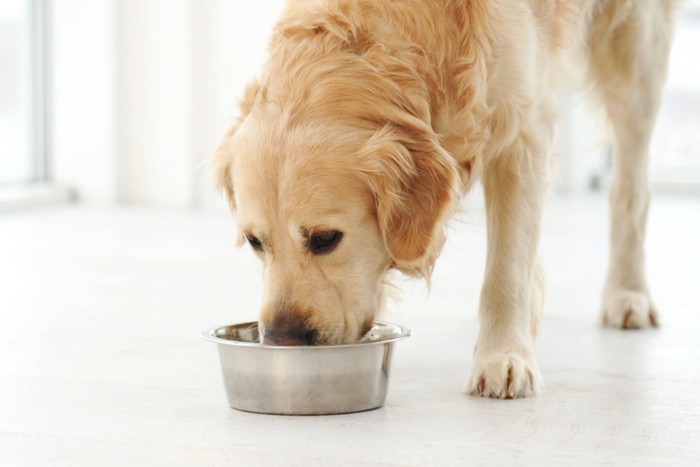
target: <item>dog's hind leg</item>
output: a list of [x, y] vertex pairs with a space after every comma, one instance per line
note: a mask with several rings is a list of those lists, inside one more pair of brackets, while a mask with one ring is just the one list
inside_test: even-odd
[[624, 1], [603, 3], [604, 7], [594, 14], [589, 42], [591, 77], [603, 102], [612, 126], [614, 141], [614, 177], [610, 193], [610, 252], [608, 273], [602, 299], [602, 319], [604, 324], [618, 328], [642, 328], [657, 324], [657, 313], [651, 300], [645, 275], [645, 256], [644, 251], [645, 229], [650, 196], [648, 182], [649, 144], [660, 102], [662, 88], [665, 78], [672, 32], [671, 2], [663, 0], [640, 2]]

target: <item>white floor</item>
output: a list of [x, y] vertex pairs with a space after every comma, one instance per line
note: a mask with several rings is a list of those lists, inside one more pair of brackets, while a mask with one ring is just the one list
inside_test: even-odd
[[128, 208], [65, 207], [4, 214], [0, 218], [0, 465], [515, 465], [700, 465], [700, 199], [657, 198], [651, 210], [648, 246], [649, 278], [664, 326], [645, 332], [604, 330], [597, 326], [598, 298], [606, 265], [606, 211], [604, 197], [550, 201], [542, 243], [549, 284], [543, 328], [535, 350], [547, 385], [543, 395], [528, 400], [498, 401], [471, 398], [460, 393], [468, 375], [477, 327], [476, 309], [484, 258], [483, 214], [472, 206], [453, 231], [436, 270], [430, 296], [421, 282], [402, 281], [404, 300], [390, 318], [412, 328], [414, 335], [397, 345], [386, 407], [374, 411], [340, 416], [290, 417], [243, 413], [227, 408], [215, 348], [199, 338], [199, 331], [220, 324], [256, 319], [261, 285], [257, 261], [247, 249], [234, 249], [232, 220], [228, 216]]

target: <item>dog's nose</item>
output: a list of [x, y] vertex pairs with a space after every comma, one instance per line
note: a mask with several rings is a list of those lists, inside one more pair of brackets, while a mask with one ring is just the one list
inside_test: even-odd
[[279, 326], [264, 327], [263, 343], [268, 345], [289, 346], [308, 345], [312, 343], [314, 331], [309, 329], [302, 323], [286, 323]]

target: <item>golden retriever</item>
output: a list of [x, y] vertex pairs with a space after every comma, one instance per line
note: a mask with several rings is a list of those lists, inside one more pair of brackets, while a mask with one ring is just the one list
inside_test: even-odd
[[444, 242], [444, 228], [462, 195], [480, 179], [485, 193], [488, 235], [488, 255], [479, 311], [480, 327], [468, 389], [472, 394], [500, 398], [526, 397], [537, 392], [541, 381], [532, 346], [543, 304], [544, 282], [538, 255], [540, 224], [550, 165], [556, 89], [577, 59], [584, 65], [578, 74], [600, 98], [613, 127], [616, 157], [611, 195], [611, 247], [609, 272], [603, 296], [603, 322], [617, 328], [644, 328], [658, 322], [645, 280], [643, 243], [649, 194], [647, 178], [648, 146], [660, 100], [672, 33], [672, 0], [290, 0], [270, 42], [270, 58], [259, 77], [245, 90], [240, 117], [215, 153], [215, 173], [233, 208], [241, 233], [264, 264], [264, 295], [259, 324], [264, 343], [281, 345], [353, 343], [367, 331], [382, 304], [386, 274], [393, 268], [413, 276], [428, 277]]

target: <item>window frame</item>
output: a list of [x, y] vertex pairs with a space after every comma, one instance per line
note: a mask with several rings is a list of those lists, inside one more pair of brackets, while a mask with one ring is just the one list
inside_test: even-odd
[[20, 98], [26, 101], [26, 111], [22, 117], [24, 121], [20, 123], [29, 129], [25, 132], [26, 153], [20, 156], [29, 158], [29, 172], [26, 178], [0, 186], [0, 212], [4, 211], [65, 202], [75, 199], [74, 193], [68, 189], [54, 184], [51, 162], [51, 134], [50, 114], [51, 65], [50, 61], [51, 53], [49, 40], [51, 36], [50, 25], [50, 0], [24, 0], [24, 23], [20, 32], [27, 46], [21, 61], [25, 74], [29, 80], [28, 86], [20, 91], [25, 94]]

